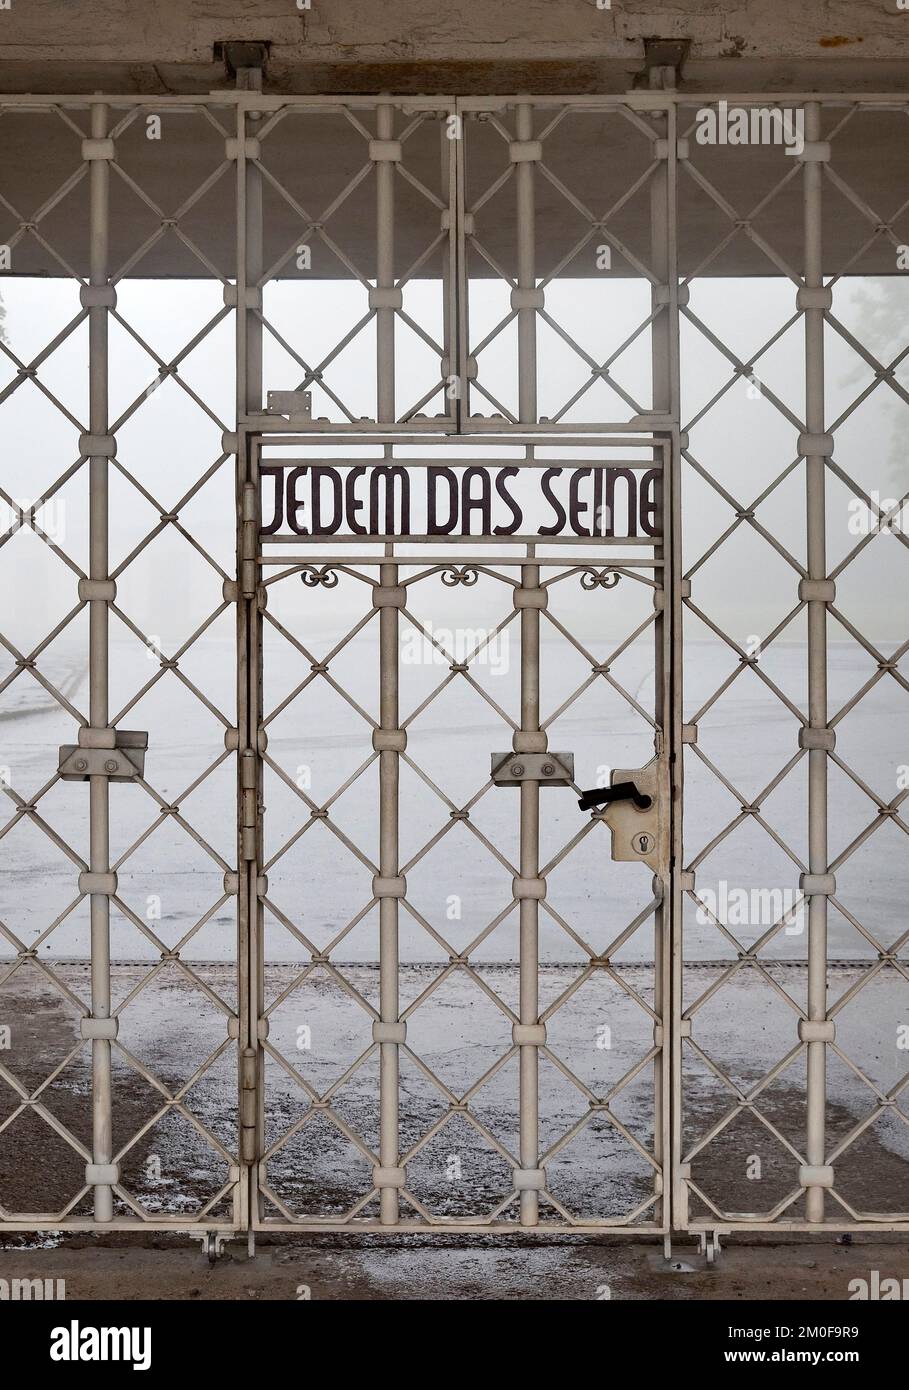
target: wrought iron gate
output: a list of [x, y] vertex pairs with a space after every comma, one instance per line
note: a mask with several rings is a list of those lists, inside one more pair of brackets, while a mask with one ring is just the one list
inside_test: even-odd
[[[67, 1008], [73, 1036], [50, 1068], [0, 1064], [8, 1096], [0, 1137], [44, 1125], [81, 1168], [51, 1212], [0, 1196], [6, 1228], [546, 1230], [716, 1233], [731, 1229], [908, 1228], [898, 1204], [901, 1134], [888, 1150], [882, 1189], [895, 1208], [869, 1207], [837, 1185], [837, 1165], [879, 1121], [906, 1130], [906, 1075], [884, 1081], [837, 1042], [835, 1019], [875, 980], [905, 986], [908, 932], [863, 926], [834, 874], [884, 826], [903, 844], [902, 791], [886, 797], [835, 751], [835, 727], [882, 681], [905, 693], [904, 643], [873, 642], [836, 602], [836, 580], [884, 532], [906, 540], [864, 474], [833, 460], [833, 436], [880, 384], [906, 405], [900, 353], [885, 363], [832, 313], [832, 289], [881, 239], [898, 247], [901, 210], [883, 214], [862, 182], [854, 130], [906, 115], [895, 101], [786, 99], [804, 118], [802, 149], [759, 148], [750, 167], [694, 134], [701, 114], [724, 106], [660, 91], [613, 98], [285, 98], [246, 92], [197, 99], [3, 98], [6, 129], [41, 123], [53, 191], [28, 171], [24, 201], [0, 187], [14, 274], [69, 277], [73, 316], [29, 356], [0, 343], [10, 370], [0, 409], [19, 391], [41, 392], [78, 438], [74, 462], [21, 501], [8, 489], [6, 543], [28, 532], [73, 574], [79, 599], [41, 640], [3, 640], [12, 682], [33, 679], [79, 727], [50, 773], [22, 790], [7, 776], [11, 821], [50, 839], [78, 873], [78, 890], [29, 935], [3, 920], [7, 989], [28, 978]], [[702, 885], [702, 867], [741, 825], [756, 826], [799, 873], [797, 898], [749, 941]], [[793, 605], [756, 647], [701, 601], [701, 570], [747, 532], [787, 566]], [[789, 320], [755, 351], [729, 347], [696, 296], [738, 238], [793, 291]], [[758, 681], [794, 722], [782, 765], [752, 795], [710, 746], [709, 712], [742, 677]], [[216, 454], [166, 501], [124, 448], [132, 419], [167, 391], [202, 411], [217, 436]], [[151, 546], [176, 535], [221, 591], [166, 650], [121, 596]], [[704, 421], [747, 382], [788, 427], [781, 466], [752, 484], [697, 447]], [[717, 1048], [709, 1011], [749, 974], [793, 1017], [793, 1041], [761, 1072]], [[224, 742], [159, 791], [154, 759], [169, 736], [118, 727], [165, 680], [206, 711]], [[163, 352], [130, 322], [130, 281], [177, 267], [216, 290], [191, 337]], [[179, 829], [219, 880], [183, 879], [173, 932], [137, 909], [131, 860]], [[578, 480], [569, 501], [544, 493], [559, 525], [492, 526], [466, 479], [506, 474]], [[174, 977], [186, 1035], [206, 1044], [189, 1071], [129, 1045], [130, 1008]], [[875, 804], [875, 819], [832, 859], [828, 843], [828, 772], [833, 765]], [[236, 402], [214, 408], [190, 371], [193, 352], [235, 321]], [[825, 333], [838, 333], [874, 378], [833, 422], [824, 402]], [[422, 480], [443, 477], [463, 523], [404, 527], [391, 478]], [[877, 671], [832, 716], [828, 707], [829, 625], [837, 621]], [[821, 242], [824, 179], [874, 233], [831, 269]], [[86, 327], [91, 398], [85, 415], [44, 379], [54, 351]], [[45, 667], [56, 638], [87, 609], [88, 707]], [[757, 377], [757, 364], [793, 324], [804, 325], [804, 403]], [[869, 510], [866, 538], [830, 565], [826, 511], [834, 477]], [[807, 762], [807, 846], [792, 846], [760, 804]], [[693, 852], [717, 800], [702, 796], [682, 849], [682, 766], [689, 780], [705, 770], [742, 808]], [[696, 482], [730, 509], [727, 529], [682, 555], [681, 512]], [[828, 1058], [870, 1090], [874, 1107], [840, 1134], [829, 1134]], [[732, 375], [682, 411], [686, 332], [699, 333]], [[46, 519], [55, 498], [89, 472], [83, 556], [56, 541]], [[113, 330], [155, 362], [153, 384], [112, 407]], [[806, 614], [807, 703], [771, 665], [781, 632]], [[55, 931], [87, 906], [90, 976], [40, 953]], [[854, 927], [871, 956], [843, 959], [845, 992], [828, 999], [830, 909]], [[112, 560], [113, 483], [150, 508], [150, 526]], [[774, 1196], [748, 1211], [730, 1174], [764, 1157], [754, 1127], [783, 1153], [767, 1165]], [[159, 663], [150, 680], [120, 682], [109, 627], [112, 617]], [[211, 633], [235, 617], [236, 699], [212, 693]], [[173, 1139], [185, 1205], [168, 1206], [151, 1134], [178, 1123], [193, 1139]], [[235, 911], [236, 980], [191, 951]], [[236, 565], [215, 530], [234, 516], [196, 500], [235, 465]], [[580, 816], [576, 794], [592, 779], [635, 785], [640, 798]], [[89, 803], [87, 853], [78, 818], [62, 833], [44, 808], [68, 781]], [[712, 665], [686, 644], [694, 621], [732, 653], [735, 667], [708, 690]], [[236, 767], [237, 833], [223, 840], [225, 802], [190, 798]], [[768, 511], [801, 471], [808, 500], [790, 504], [798, 540]], [[498, 692], [482, 667], [506, 635], [520, 652]], [[806, 902], [808, 934], [785, 961], [766, 956]], [[123, 924], [152, 952], [115, 982]], [[181, 449], [179, 412], [158, 416], [162, 453]], [[174, 122], [186, 170], [146, 124]], [[200, 1142], [210, 1153], [196, 1189], [181, 1175]], [[774, 1098], [773, 1086], [804, 1060], [807, 1079]], [[719, 945], [681, 927], [690, 903]], [[155, 821], [131, 826], [139, 796], [154, 802]], [[142, 1081], [154, 1099], [131, 1108], [124, 1088]], [[112, 852], [113, 805], [132, 833]], [[425, 733], [426, 715], [448, 703], [448, 722]], [[451, 633], [432, 626], [441, 594]], [[291, 483], [320, 478], [302, 502]]]
[[[254, 723], [267, 737], [248, 785], [268, 807], [280, 788], [299, 801], [298, 823], [260, 841], [247, 871], [259, 885], [250, 967], [259, 1008], [249, 1019], [268, 1071], [259, 1076], [257, 1220], [265, 1227], [393, 1224], [475, 1230], [504, 1226], [665, 1230], [663, 1166], [668, 1148], [668, 938], [663, 904], [669, 893], [670, 626], [662, 609], [669, 548], [645, 535], [589, 541], [517, 535], [433, 538], [415, 520], [405, 534], [376, 545], [354, 534], [303, 536], [276, 522], [262, 553], [265, 595], [250, 598], [250, 666], [259, 671]], [[253, 491], [266, 471], [268, 503], [313, 470], [390, 474], [428, 481], [440, 466], [448, 499], [451, 477], [496, 473], [501, 463], [539, 478], [582, 466], [604, 480], [669, 476], [670, 444], [643, 436], [538, 435], [518, 429], [496, 440], [496, 457], [472, 435], [374, 434], [351, 444], [351, 436], [270, 436], [253, 444]], [[613, 697], [614, 753], [637, 765], [612, 777], [635, 780], [648, 811], [624, 801], [611, 811], [617, 865], [608, 860], [606, 811], [577, 815], [578, 779], [594, 775], [603, 744], [593, 714], [599, 687]], [[318, 741], [306, 732], [324, 716], [324, 685], [351, 711], [346, 763], [310, 767]], [[591, 1049], [566, 1022], [583, 996], [604, 1011], [586, 1014], [622, 1038], [616, 1068], [591, 1067]], [[482, 664], [509, 639], [519, 646], [515, 681], [501, 692]], [[590, 638], [620, 583], [626, 590], [621, 639]], [[317, 645], [318, 609], [344, 602], [346, 632]], [[282, 679], [280, 700], [263, 694], [263, 679], [289, 646], [297, 672]], [[299, 896], [299, 865], [335, 886], [327, 904]], [[445, 586], [457, 595], [462, 619], [451, 631], [432, 626]], [[302, 963], [268, 968], [290, 939], [302, 948]], [[468, 1034], [455, 1041], [443, 1018], [446, 1006], [466, 1018]], [[469, 727], [433, 728], [440, 703], [454, 721], [472, 708]], [[310, 592], [311, 629], [291, 605], [301, 586]], [[582, 641], [576, 630], [577, 590], [590, 610]], [[594, 727], [582, 734], [572, 712], [581, 700]], [[547, 666], [572, 667], [572, 680], [555, 682]], [[321, 993], [345, 1026], [330, 1029]], [[310, 1057], [311, 1032], [329, 1057]], [[359, 806], [379, 805], [375, 826]], [[621, 1151], [623, 1180], [609, 1171]]]

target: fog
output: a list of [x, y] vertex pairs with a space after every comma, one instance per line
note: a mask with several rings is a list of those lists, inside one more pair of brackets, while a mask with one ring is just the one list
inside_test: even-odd
[[[217, 283], [127, 281], [118, 286], [118, 312], [132, 331], [112, 321], [110, 410], [118, 438], [117, 466], [110, 471], [111, 570], [181, 501], [180, 520], [225, 571], [232, 574], [233, 520], [231, 462], [215, 467], [234, 412], [234, 323]], [[730, 386], [731, 363], [686, 319], [682, 318], [682, 419], [690, 428], [690, 454], [746, 509], [795, 459], [795, 428], [768, 398], [771, 392], [799, 419], [803, 413], [803, 333], [789, 281], [754, 279], [693, 282], [689, 309], [745, 363], [792, 317], [792, 325]], [[75, 468], [79, 430], [87, 427], [87, 322], [83, 322], [38, 364], [37, 376], [14, 387], [18, 361], [29, 366], [80, 311], [75, 282], [6, 278], [3, 287], [7, 352], [0, 357], [3, 529], [14, 518], [8, 502], [32, 504], [67, 469], [73, 474], [37, 512], [37, 521], [65, 554], [84, 568], [87, 542], [87, 469]], [[909, 468], [900, 440], [909, 406], [828, 326], [825, 345], [828, 428], [861, 402], [836, 431], [835, 462], [874, 498], [901, 499], [909, 485]], [[265, 389], [294, 389], [303, 377], [282, 339], [314, 366], [362, 315], [364, 294], [357, 284], [280, 282], [265, 291]], [[746, 524], [697, 574], [697, 602], [738, 639], [768, 630], [793, 600], [798, 575]], [[181, 639], [183, 614], [201, 615], [221, 584], [212, 568], [167, 526], [121, 578], [122, 601], [140, 628], [159, 634], [164, 645]], [[16, 604], [6, 604], [6, 631], [20, 650], [33, 646], [73, 599], [74, 576], [24, 527], [0, 549], [0, 583]], [[590, 354], [602, 362], [647, 319], [646, 286], [627, 280], [558, 282], [547, 290], [547, 312]], [[891, 534], [876, 538], [839, 582], [840, 601], [851, 620], [876, 639], [887, 640], [904, 629], [909, 603], [906, 547]], [[565, 422], [630, 419], [632, 408], [605, 384], [557, 334], [539, 324], [539, 413], [552, 417], [583, 387], [589, 387], [561, 418]], [[909, 314], [909, 289], [903, 281], [862, 279], [837, 284], [834, 313], [885, 367], [906, 350], [900, 335]], [[374, 329], [370, 323], [331, 363], [313, 390], [313, 416], [344, 419], [334, 395], [355, 418], [374, 412]], [[734, 519], [732, 508], [686, 463], [683, 499], [684, 565], [690, 567]], [[804, 560], [804, 468], [800, 464], [763, 501], [756, 517], [800, 563]], [[851, 490], [832, 473], [828, 477], [828, 556], [831, 569], [855, 546], [870, 518]], [[438, 379], [438, 360], [403, 322], [397, 333], [398, 409], [410, 409]], [[509, 409], [516, 405], [516, 356], [513, 323], [480, 355], [480, 385]], [[642, 332], [610, 368], [626, 394], [649, 409], [650, 338]], [[471, 296], [474, 342], [507, 314], [507, 286], [477, 281]], [[438, 340], [441, 336], [441, 290], [437, 281], [408, 285], [406, 310]], [[159, 360], [168, 364], [209, 323], [212, 330], [179, 361], [179, 380], [158, 378]], [[909, 363], [902, 357], [892, 377], [906, 395]], [[494, 408], [477, 395], [471, 409], [489, 415]], [[441, 392], [424, 408], [429, 416], [442, 408]]]

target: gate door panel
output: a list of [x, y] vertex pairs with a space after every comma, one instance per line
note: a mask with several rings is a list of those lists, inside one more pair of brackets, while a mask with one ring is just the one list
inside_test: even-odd
[[[668, 446], [652, 438], [517, 434], [502, 438], [276, 436], [250, 441], [260, 509], [262, 582], [250, 652], [263, 736], [256, 780], [264, 808], [251, 958], [260, 1085], [253, 1220], [263, 1228], [667, 1229], [663, 1174], [668, 1145], [668, 982], [663, 904], [669, 893], [668, 709], [669, 625], [664, 619], [663, 485]], [[639, 778], [641, 808], [610, 784]], [[598, 803], [582, 812], [577, 799], [593, 789]]]
[[[786, 142], [722, 145], [693, 139], [696, 123], [723, 106], [680, 102], [679, 225], [701, 231], [701, 247], [682, 264], [682, 506], [684, 514], [685, 855], [682, 863], [684, 964], [680, 1050], [682, 1093], [677, 1222], [700, 1232], [755, 1228], [904, 1230], [908, 1228], [909, 1078], [905, 1027], [909, 949], [904, 908], [909, 877], [906, 815], [907, 605], [905, 306], [894, 250], [909, 237], [903, 188], [909, 165], [902, 137], [906, 103], [797, 101], [784, 109]], [[728, 311], [731, 284], [739, 311]], [[749, 104], [752, 121], [768, 114]]]
[[[166, 140], [148, 140], [146, 112], [132, 99], [73, 98], [70, 102], [3, 103], [0, 235], [5, 254], [0, 369], [2, 623], [0, 678], [0, 857], [0, 1228], [237, 1229], [244, 1221], [237, 1136], [236, 838], [233, 814], [236, 715], [234, 611], [223, 587], [235, 564], [234, 456], [222, 439], [235, 420], [232, 320], [224, 295], [235, 269], [235, 171], [225, 146], [234, 129], [231, 99], [191, 103], [164, 115]], [[163, 272], [188, 276], [187, 284], [147, 281]], [[21, 159], [37, 140], [41, 160]]]

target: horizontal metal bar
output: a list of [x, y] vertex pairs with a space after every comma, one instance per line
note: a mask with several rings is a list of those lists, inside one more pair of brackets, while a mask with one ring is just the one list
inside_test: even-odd
[[[684, 1230], [676, 1229], [671, 1232], [678, 1236], [714, 1233], [721, 1236], [735, 1232], [788, 1233], [793, 1234], [851, 1232], [900, 1234], [909, 1232], [909, 1216], [892, 1221], [883, 1214], [879, 1222], [826, 1221], [821, 1223], [779, 1221], [689, 1222]], [[155, 1218], [147, 1221], [115, 1219], [105, 1225], [105, 1231], [144, 1232], [166, 1231], [177, 1235], [192, 1235], [199, 1231], [218, 1231], [227, 1234], [245, 1233], [247, 1226], [221, 1220], [188, 1222], [184, 1218]], [[374, 1220], [302, 1220], [295, 1222], [263, 1219], [250, 1224], [254, 1230], [261, 1231], [348, 1234], [353, 1236], [372, 1231], [388, 1234], [389, 1228]], [[655, 1223], [624, 1224], [586, 1221], [576, 1224], [561, 1222], [541, 1222], [536, 1229], [541, 1234], [607, 1234], [635, 1238], [668, 1234], [671, 1228]], [[403, 1220], [395, 1226], [394, 1231], [432, 1233], [517, 1235], [527, 1237], [527, 1230], [514, 1222], [478, 1222], [440, 1219], [437, 1223]], [[97, 1223], [85, 1219], [75, 1220], [38, 1216], [33, 1219], [2, 1220], [0, 1230], [18, 1233], [69, 1231], [97, 1232]]]
[[324, 112], [344, 108], [372, 111], [381, 103], [417, 111], [448, 110], [456, 104], [463, 111], [493, 111], [524, 102], [538, 109], [575, 108], [593, 113], [618, 111], [622, 108], [651, 111], [704, 106], [724, 101], [731, 105], [801, 104], [812, 101], [828, 106], [856, 105], [860, 107], [906, 109], [909, 99], [896, 92], [838, 91], [705, 92], [701, 93], [641, 92], [589, 95], [554, 94], [522, 95], [518, 94], [416, 96], [407, 94], [371, 95], [284, 95], [220, 89], [197, 95], [181, 94], [130, 95], [110, 93], [83, 94], [61, 93], [0, 93], [0, 105], [45, 112], [57, 107], [84, 111], [101, 102], [114, 109], [186, 110], [213, 105], [265, 112], [289, 107], [312, 112]]
[[330, 111], [343, 108], [372, 110], [379, 104], [406, 107], [410, 110], [449, 110], [455, 103], [455, 96], [408, 96], [320, 95], [284, 97], [242, 90], [213, 90], [206, 94], [132, 95], [96, 93], [83, 95], [43, 93], [15, 94], [0, 94], [0, 107], [8, 105], [28, 110], [43, 111], [59, 107], [70, 110], [87, 110], [100, 103], [115, 109], [189, 109], [213, 105], [259, 112], [275, 111], [290, 106], [313, 112]]
[[[433, 544], [459, 546], [502, 544], [507, 543], [502, 537], [476, 536], [446, 536], [383, 534], [366, 537], [359, 535], [317, 534], [306, 536], [290, 533], [275, 533], [260, 537], [262, 544], [287, 543], [303, 547], [321, 543], [335, 545], [376, 543], [381, 544]], [[655, 547], [661, 543], [661, 537], [593, 537], [576, 536], [556, 538], [532, 534], [507, 538], [520, 545], [609, 546], [634, 546]]]
[[[393, 557], [401, 565], [450, 565], [454, 562], [468, 563], [472, 557], [481, 565], [515, 565], [526, 561], [527, 557], [519, 555], [470, 557], [467, 553], [440, 555], [406, 555], [396, 552]], [[326, 556], [319, 554], [312, 557], [322, 564], [356, 565], [370, 565], [379, 564], [390, 557], [379, 555], [350, 555]], [[598, 562], [596, 557], [544, 557], [533, 555], [533, 564], [556, 567], [594, 565]], [[622, 567], [626, 568], [661, 569], [664, 563], [662, 559], [636, 560], [610, 557], [608, 563], [610, 568]], [[257, 556], [257, 563], [264, 566], [286, 565], [291, 566], [303, 566], [308, 562], [301, 560], [299, 550], [295, 555]], [[606, 544], [601, 540], [598, 544]], [[601, 562], [606, 563], [605, 557]]]
[[[252, 1224], [255, 1231], [267, 1231], [348, 1234], [352, 1236], [374, 1231], [385, 1234], [408, 1233], [423, 1233], [464, 1235], [469, 1234], [481, 1235], [493, 1233], [497, 1236], [512, 1234], [528, 1239], [528, 1229], [516, 1222], [463, 1220], [441, 1218], [436, 1222], [401, 1220], [393, 1227], [383, 1226], [378, 1220], [338, 1220], [301, 1220], [297, 1222], [261, 1220]], [[534, 1229], [534, 1236], [551, 1234], [580, 1235], [626, 1235], [632, 1237], [669, 1235], [669, 1227], [655, 1223], [621, 1224], [605, 1220], [601, 1222], [584, 1221], [577, 1223], [541, 1221]]]
[[879, 1222], [869, 1221], [855, 1222], [845, 1218], [841, 1220], [825, 1220], [819, 1223], [814, 1222], [757, 1219], [753, 1221], [741, 1220], [729, 1222], [690, 1221], [681, 1234], [714, 1233], [721, 1236], [732, 1232], [805, 1233], [863, 1232], [879, 1234], [905, 1232], [909, 1231], [909, 1215], [899, 1215], [894, 1220], [883, 1214]]
[[[560, 439], [564, 435], [613, 435], [615, 443], [643, 444], [643, 437], [670, 435], [679, 427], [669, 416], [649, 415], [646, 421], [637, 424], [632, 421], [558, 424], [534, 423], [529, 439], [527, 424], [495, 420], [467, 420], [456, 433], [454, 425], [440, 421], [427, 428], [427, 421], [396, 422], [389, 442], [404, 436], [435, 434], [457, 443], [471, 436], [497, 434], [508, 437], [510, 442], [542, 443], [547, 438]], [[239, 423], [249, 431], [269, 437], [269, 442], [277, 442], [270, 437], [280, 434], [288, 435], [287, 443], [299, 438], [299, 432], [291, 432], [286, 418], [260, 415], [241, 416]], [[323, 421], [320, 425], [318, 436], [341, 435], [388, 435], [388, 423], [361, 421], [353, 423]], [[371, 438], [371, 442], [384, 442]]]
[[[116, 1231], [144, 1232], [165, 1231], [175, 1234], [190, 1235], [203, 1230], [219, 1231], [225, 1233], [246, 1233], [246, 1226], [223, 1220], [202, 1220], [190, 1222], [180, 1217], [168, 1218], [156, 1217], [147, 1221], [115, 1219], [104, 1223], [103, 1232]], [[0, 1220], [0, 1232], [71, 1231], [90, 1231], [98, 1235], [98, 1224], [92, 1220], [56, 1219], [50, 1216], [40, 1215], [30, 1219], [27, 1215], [23, 1218]]]
[[578, 96], [556, 95], [518, 95], [462, 96], [457, 99], [460, 110], [488, 111], [528, 101], [535, 108], [556, 108], [568, 106], [594, 111], [617, 109], [623, 106], [634, 109], [667, 111], [670, 107], [709, 105], [723, 100], [731, 104], [799, 104], [810, 101], [833, 105], [863, 103], [878, 105], [882, 102], [909, 105], [909, 97], [901, 99], [900, 93], [874, 93], [839, 91], [826, 93], [777, 91], [756, 94], [753, 90], [745, 93], [717, 92], [698, 93], [650, 92]]
[[725, 101], [729, 105], [754, 106], [778, 103], [788, 105], [799, 105], [809, 102], [832, 106], [851, 105], [878, 107], [885, 103], [894, 109], [905, 110], [909, 104], [909, 96], [902, 96], [897, 93], [871, 93], [842, 91], [820, 93], [814, 92], [733, 92], [696, 94], [688, 93], [675, 95], [673, 102], [678, 108], [697, 107]]
[[404, 456], [358, 458], [348, 456], [331, 458], [314, 456], [298, 457], [262, 458], [263, 467], [286, 469], [290, 468], [327, 466], [332, 468], [383, 467], [395, 466], [405, 468], [423, 469], [442, 466], [454, 469], [473, 467], [487, 468], [508, 467], [539, 471], [557, 467], [574, 470], [581, 468], [621, 469], [638, 470], [644, 472], [662, 469], [663, 462], [652, 458], [644, 459], [581, 458], [553, 459], [449, 457], [415, 458]]
[[232, 91], [210, 92], [205, 95], [168, 95], [156, 96], [122, 95], [98, 93], [81, 95], [44, 93], [34, 94], [0, 93], [0, 107], [14, 107], [25, 112], [51, 112], [58, 107], [68, 110], [89, 110], [94, 106], [100, 104], [116, 109], [146, 108], [153, 112], [166, 107], [170, 112], [190, 111], [205, 106], [218, 105], [228, 108], [237, 106], [237, 93]]
[[[332, 434], [330, 424], [317, 431], [289, 431], [285, 422], [284, 433], [257, 440], [260, 449], [278, 447], [311, 445], [326, 448], [374, 447], [388, 445], [412, 448], [419, 444], [441, 448], [475, 446], [475, 439], [467, 433], [451, 434], [441, 430], [414, 431], [413, 435], [423, 437], [415, 439], [409, 434], [402, 434], [396, 425], [394, 433], [389, 431], [387, 425], [378, 422], [371, 430], [368, 422], [359, 422], [356, 431], [348, 427]], [[670, 431], [662, 432], [647, 431], [639, 435], [628, 435], [623, 429], [610, 432], [607, 426], [598, 426], [573, 437], [579, 426], [574, 426], [562, 436], [555, 431], [541, 434], [524, 426], [517, 432], [510, 433], [504, 429], [494, 432], [507, 437], [507, 447], [567, 448], [616, 447], [641, 448], [668, 448]], [[591, 434], [601, 435], [601, 439], [591, 440]], [[357, 434], [364, 437], [357, 442]]]

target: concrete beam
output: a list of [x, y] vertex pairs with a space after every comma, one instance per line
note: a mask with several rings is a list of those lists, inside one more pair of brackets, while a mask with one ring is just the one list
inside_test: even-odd
[[228, 41], [269, 43], [266, 90], [306, 93], [353, 91], [624, 91], [636, 83], [644, 70], [644, 40], [654, 37], [691, 40], [683, 80], [689, 90], [905, 90], [909, 81], [909, 12], [898, 9], [898, 0], [649, 0], [616, 0], [601, 10], [595, 0], [497, 0], [496, 5], [467, 0], [386, 0], [310, 0], [310, 8], [298, 9], [294, 0], [69, 0], [12, 0], [10, 9], [0, 12], [0, 89], [14, 91], [204, 92], [231, 82], [215, 46]]

